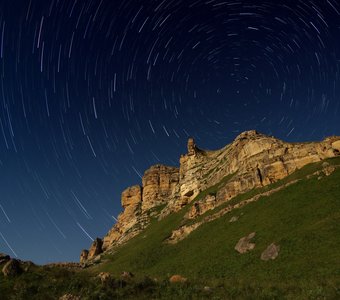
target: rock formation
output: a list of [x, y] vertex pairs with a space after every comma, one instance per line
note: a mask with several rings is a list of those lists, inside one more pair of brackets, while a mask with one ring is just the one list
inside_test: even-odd
[[156, 165], [145, 171], [142, 181], [142, 186], [137, 185], [130, 187], [123, 191], [121, 197], [121, 201], [124, 211], [119, 215], [117, 223], [115, 225], [104, 238], [102, 247], [103, 251], [107, 250], [113, 245], [122, 243], [132, 238], [140, 232], [149, 224], [151, 211], [154, 208], [165, 204], [169, 201], [176, 198], [179, 190], [179, 169], [175, 167], [171, 167], [162, 165]]
[[[196, 145], [194, 139], [190, 138], [187, 145], [187, 154], [181, 156], [179, 168], [160, 165], [153, 166], [145, 172], [142, 181], [142, 186], [137, 185], [126, 189], [122, 194], [121, 201], [124, 210], [119, 216], [117, 222], [103, 239], [101, 250], [105, 252], [117, 245], [124, 243], [141, 232], [150, 222], [151, 218], [163, 218], [169, 214], [178, 211], [191, 202], [195, 202], [187, 214], [185, 218], [194, 219], [212, 209], [230, 200], [236, 196], [252, 189], [268, 185], [282, 179], [308, 164], [321, 161], [333, 157], [340, 156], [340, 137], [330, 137], [320, 142], [300, 143], [288, 143], [272, 137], [264, 135], [253, 130], [242, 133], [230, 144], [219, 150], [209, 151], [199, 149]], [[194, 224], [189, 228], [184, 226], [173, 232], [173, 236], [169, 238], [169, 242], [181, 239], [199, 225]], [[92, 258], [100, 253], [94, 251], [92, 256], [91, 250], [87, 255], [84, 251], [81, 257], [82, 262]], [[197, 200], [195, 199], [201, 192], [213, 187], [213, 191], [206, 196]], [[334, 171], [334, 167], [324, 165], [324, 174], [329, 175]], [[97, 246], [101, 242], [97, 240]]]

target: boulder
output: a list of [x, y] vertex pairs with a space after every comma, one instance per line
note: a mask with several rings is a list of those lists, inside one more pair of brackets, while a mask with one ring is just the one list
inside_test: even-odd
[[106, 272], [102, 272], [100, 273], [96, 276], [100, 279], [101, 283], [107, 285], [112, 283], [113, 281], [113, 279], [110, 273]]
[[238, 216], [234, 216], [228, 221], [231, 223], [238, 221], [239, 217]]
[[0, 264], [3, 263], [4, 263], [10, 260], [10, 256], [2, 253], [0, 253]]
[[329, 176], [334, 173], [334, 172], [336, 169], [334, 166], [330, 165], [329, 164], [325, 162], [324, 164], [323, 162], [323, 170], [322, 170], [325, 175], [325, 176]]
[[242, 254], [254, 249], [255, 247], [255, 243], [252, 243], [251, 240], [255, 237], [256, 233], [254, 231], [247, 236], [240, 239], [236, 245], [235, 248], [236, 251]]
[[183, 277], [183, 276], [176, 274], [178, 275], [174, 275], [170, 277], [169, 282], [172, 283], [183, 283], [187, 281], [187, 278]]
[[261, 260], [268, 261], [268, 260], [272, 260], [276, 259], [278, 255], [280, 250], [280, 246], [273, 243], [272, 243], [262, 252], [261, 256]]
[[121, 273], [121, 279], [127, 281], [132, 280], [134, 278], [134, 274], [130, 273], [132, 272], [125, 271]]
[[5, 277], [13, 277], [21, 274], [23, 271], [22, 269], [19, 261], [15, 259], [10, 259], [4, 266], [2, 270], [2, 274], [3, 273]]

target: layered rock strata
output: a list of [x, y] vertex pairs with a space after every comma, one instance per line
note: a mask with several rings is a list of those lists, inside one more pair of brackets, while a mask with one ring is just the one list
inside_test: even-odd
[[[163, 218], [169, 214], [177, 211], [193, 201], [196, 201], [185, 217], [193, 219], [240, 194], [255, 188], [268, 185], [284, 178], [305, 165], [340, 155], [340, 137], [330, 137], [320, 142], [300, 143], [288, 143], [275, 138], [261, 134], [255, 131], [248, 131], [241, 134], [230, 144], [219, 150], [213, 151], [207, 151], [199, 149], [192, 138], [188, 139], [187, 154], [180, 156], [180, 168], [158, 165], [153, 166], [145, 172], [142, 181], [142, 186], [136, 185], [124, 190], [120, 199], [124, 210], [119, 216], [117, 222], [104, 238], [101, 245], [98, 239], [91, 249], [96, 249], [96, 255], [102, 251], [106, 251], [117, 245], [122, 244], [141, 232], [149, 223], [151, 217]], [[202, 191], [214, 187], [213, 191], [203, 199], [195, 200]], [[82, 252], [82, 261], [93, 258], [90, 252]], [[101, 250], [97, 249], [100, 244]]]
[[103, 240], [102, 251], [105, 251], [113, 245], [120, 244], [132, 238], [145, 228], [150, 223], [150, 216], [153, 208], [166, 204], [169, 200], [174, 198], [178, 194], [179, 182], [179, 169], [175, 167], [171, 167], [162, 165], [156, 165], [145, 171], [142, 181], [142, 186], [137, 185], [130, 187], [123, 191], [121, 198], [121, 203], [124, 210], [118, 217], [117, 223], [114, 226], [104, 238]]

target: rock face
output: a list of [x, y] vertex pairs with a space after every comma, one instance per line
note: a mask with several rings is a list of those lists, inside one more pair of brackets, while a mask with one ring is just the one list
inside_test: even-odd
[[256, 233], [254, 232], [252, 233], [251, 233], [247, 236], [240, 239], [236, 245], [235, 248], [236, 251], [242, 254], [243, 254], [249, 251], [254, 249], [255, 247], [255, 243], [252, 243], [251, 240], [255, 237]]
[[102, 245], [103, 247], [103, 242], [100, 238], [96, 238], [92, 244], [88, 253], [87, 259], [93, 259], [103, 252]]
[[142, 207], [142, 211], [145, 211], [154, 207], [168, 203], [169, 199], [174, 198], [177, 192], [177, 188], [179, 183], [179, 175], [178, 168], [172, 167], [168, 167], [161, 165], [156, 165], [147, 170], [144, 175], [142, 181], [143, 186]]
[[[138, 234], [148, 226], [152, 217], [162, 218], [181, 209], [192, 201], [196, 201], [187, 214], [185, 218], [194, 219], [208, 211], [232, 199], [236, 196], [252, 189], [268, 185], [284, 178], [305, 165], [334, 157], [340, 156], [340, 137], [330, 137], [320, 142], [300, 143], [288, 143], [270, 136], [263, 135], [253, 130], [242, 133], [230, 144], [219, 150], [209, 151], [199, 149], [196, 145], [194, 139], [190, 138], [187, 145], [187, 154], [181, 156], [179, 168], [160, 165], [153, 166], [145, 172], [142, 181], [142, 186], [137, 185], [128, 188], [122, 193], [121, 202], [124, 210], [118, 217], [117, 222], [103, 239], [102, 251], [107, 251], [116, 245], [122, 244]], [[173, 232], [173, 240], [179, 240], [181, 231], [185, 236], [189, 232], [188, 228], [184, 227]], [[214, 190], [201, 200], [195, 200], [196, 196], [213, 186]], [[324, 174], [329, 175], [335, 170], [332, 166], [324, 167]], [[88, 259], [94, 259], [89, 250]]]
[[89, 251], [85, 249], [83, 250], [82, 251], [80, 255], [80, 263], [84, 263], [88, 260], [89, 252]]
[[194, 204], [186, 216], [186, 218], [191, 219], [193, 219], [197, 217], [198, 216], [202, 215], [206, 212], [215, 208], [216, 206], [216, 199], [215, 195], [208, 195], [203, 199], [201, 200], [194, 203]]
[[123, 191], [121, 197], [121, 201], [124, 211], [119, 215], [117, 223], [115, 225], [103, 239], [103, 249], [104, 251], [108, 249], [113, 245], [120, 244], [130, 239], [142, 231], [150, 222], [150, 214], [152, 209], [159, 206], [167, 203], [167, 202], [176, 198], [178, 193], [179, 185], [179, 169], [175, 167], [171, 167], [162, 165], [156, 165], [145, 171], [142, 181], [142, 186], [137, 185], [130, 187]]

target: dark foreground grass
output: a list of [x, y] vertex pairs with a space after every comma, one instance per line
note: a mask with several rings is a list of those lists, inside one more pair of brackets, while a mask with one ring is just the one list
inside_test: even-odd
[[[209, 223], [204, 224], [182, 241], [175, 245], [164, 244], [173, 229], [179, 228], [187, 208], [160, 221], [155, 221], [141, 234], [124, 245], [117, 248], [114, 254], [103, 257], [104, 263], [79, 273], [54, 269], [39, 268], [14, 279], [5, 279], [0, 274], [0, 299], [56, 299], [66, 293], [81, 295], [83, 299], [340, 299], [340, 168], [328, 177], [305, 179], [306, 175], [314, 172], [320, 168], [322, 164], [314, 164], [300, 170], [289, 179], [305, 178], [298, 182], [268, 197], [263, 197], [259, 200]], [[122, 271], [130, 271], [136, 275], [135, 279], [124, 287], [118, 280], [114, 286], [103, 286], [95, 276], [102, 271], [110, 272], [117, 279]], [[257, 232], [254, 241], [256, 245], [254, 250], [242, 255], [233, 250], [238, 240], [252, 232]], [[280, 254], [276, 260], [265, 262], [259, 259], [261, 254], [272, 241], [281, 246]], [[167, 279], [174, 274], [180, 274], [188, 278], [188, 282], [184, 284], [170, 285]], [[228, 222], [232, 216], [239, 216], [239, 221], [232, 223]], [[332, 164], [340, 164], [340, 158], [328, 161]]]

